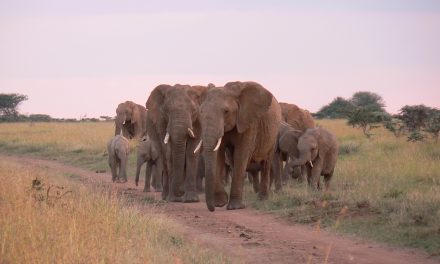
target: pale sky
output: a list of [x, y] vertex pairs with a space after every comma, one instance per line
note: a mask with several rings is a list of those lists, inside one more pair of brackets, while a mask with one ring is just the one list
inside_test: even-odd
[[51, 0], [0, 0], [0, 93], [15, 92], [28, 95], [29, 99], [20, 106], [21, 113], [48, 114], [54, 117], [78, 118], [84, 115], [95, 117], [102, 115], [114, 116], [118, 103], [128, 100], [144, 105], [151, 90], [159, 84], [207, 84], [211, 82], [219, 86], [229, 81], [257, 81], [274, 94], [279, 101], [293, 103], [314, 112], [338, 96], [348, 98], [357, 91], [374, 91], [384, 98], [389, 112], [396, 113], [400, 107], [409, 104], [422, 104], [440, 108], [440, 1], [406, 0], [321, 0], [287, 1], [239, 0], [235, 1], [203, 0], [148, 1], [144, 0], [79, 0], [73, 1]]

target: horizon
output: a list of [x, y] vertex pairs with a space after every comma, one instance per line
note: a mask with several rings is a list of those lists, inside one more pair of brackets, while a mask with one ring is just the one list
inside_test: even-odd
[[30, 98], [19, 106], [21, 114], [47, 114], [55, 118], [68, 118], [114, 116], [117, 104], [129, 100], [144, 105], [151, 90], [160, 83], [175, 84], [205, 85], [212, 83], [219, 87], [229, 81], [256, 81], [272, 92], [279, 102], [293, 103], [314, 113], [338, 96], [348, 99], [357, 91], [369, 91], [379, 94], [385, 101], [387, 111], [394, 114], [403, 106], [422, 104], [440, 109], [440, 2], [436, 1], [358, 1], [340, 0], [329, 3], [322, 0], [297, 3], [253, 1], [244, 0], [226, 4], [219, 1], [139, 1], [133, 0], [122, 3], [116, 1], [70, 2], [44, 0], [37, 3], [29, 1], [0, 1], [0, 57], [0, 92], [26, 94]]

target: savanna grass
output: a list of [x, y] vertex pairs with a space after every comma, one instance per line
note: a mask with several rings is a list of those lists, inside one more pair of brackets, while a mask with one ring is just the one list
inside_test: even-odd
[[294, 222], [315, 224], [319, 224], [340, 232], [356, 233], [364, 237], [386, 242], [396, 245], [420, 247], [435, 255], [440, 254], [440, 144], [433, 141], [420, 142], [416, 143], [407, 142], [405, 138], [397, 138], [382, 128], [374, 129], [372, 138], [368, 139], [363, 135], [361, 131], [346, 125], [346, 120], [318, 120], [318, 124], [335, 133], [340, 141], [341, 149], [335, 172], [331, 184], [331, 191], [326, 193], [310, 190], [305, 183], [300, 184], [292, 179], [284, 188], [283, 192], [279, 194], [274, 193], [267, 202], [257, 202], [250, 188], [246, 194], [249, 203], [257, 208], [284, 215]]
[[[374, 129], [372, 137], [368, 140], [360, 130], [347, 125], [345, 120], [318, 120], [317, 123], [336, 134], [340, 142], [341, 150], [333, 179], [331, 183], [331, 191], [327, 193], [311, 191], [305, 183], [299, 184], [292, 179], [280, 194], [272, 194], [269, 200], [264, 202], [257, 201], [256, 196], [250, 187], [246, 187], [245, 197], [246, 203], [260, 209], [283, 215], [294, 222], [314, 224], [319, 224], [338, 232], [356, 233], [361, 236], [398, 245], [420, 247], [433, 254], [440, 254], [440, 198], [440, 142], [428, 141], [415, 143], [407, 142], [405, 138], [397, 138], [383, 128]], [[93, 169], [108, 169], [105, 145], [113, 133], [113, 123], [79, 123], [71, 124], [37, 123], [32, 126], [28, 124], [0, 124], [0, 152], [6, 153], [27, 154], [56, 158], [69, 163]], [[132, 153], [130, 158], [129, 175], [133, 175], [135, 170], [135, 150], [136, 141], [132, 141]]]
[[144, 209], [142, 214], [138, 208], [128, 205], [115, 191], [100, 188], [93, 190], [73, 183], [49, 170], [15, 164], [10, 164], [0, 160], [0, 173], [2, 180], [0, 187], [0, 262], [5, 263], [227, 263], [231, 261], [216, 253], [209, 252], [185, 241], [171, 222], [153, 209]]

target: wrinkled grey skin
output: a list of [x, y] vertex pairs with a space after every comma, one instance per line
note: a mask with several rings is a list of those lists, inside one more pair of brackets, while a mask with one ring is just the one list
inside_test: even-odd
[[[273, 156], [279, 124], [281, 120], [281, 110], [279, 104], [272, 94], [259, 84], [254, 82], [231, 82], [220, 88], [210, 88], [206, 94], [206, 98], [201, 105], [200, 118], [202, 126], [202, 144], [205, 167], [205, 193], [207, 206], [210, 211], [214, 211], [216, 207], [221, 207], [227, 204], [228, 210], [245, 208], [242, 200], [244, 177], [249, 162], [259, 163], [262, 167], [260, 188], [258, 196], [262, 199], [268, 199], [269, 173]], [[224, 175], [225, 149], [231, 150], [233, 163], [233, 173], [229, 201], [221, 179]]]
[[159, 158], [159, 154], [158, 147], [150, 140], [148, 136], [144, 136], [139, 143], [137, 147], [137, 165], [135, 181], [136, 186], [138, 186], [140, 171], [143, 164], [146, 163], [145, 180], [144, 192], [150, 192], [150, 182], [156, 192], [162, 192], [162, 164], [158, 163]]
[[[228, 185], [230, 182], [231, 177], [232, 179], [232, 155], [228, 149], [226, 149], [225, 152], [225, 165], [224, 163], [225, 168], [224, 173], [225, 173], [223, 178], [222, 179], [224, 185]], [[197, 179], [197, 190], [200, 194], [200, 192], [204, 192], [203, 181], [205, 173], [205, 169], [203, 155], [199, 154], [198, 158]]]
[[[200, 139], [201, 131], [201, 127], [199, 121], [199, 106], [207, 87], [201, 86], [177, 85], [172, 86], [168, 85], [159, 85], [152, 91], [147, 101], [146, 106], [149, 111], [147, 119], [147, 129], [151, 140], [160, 146], [160, 157], [163, 167], [163, 187], [162, 198], [172, 202], [199, 202], [196, 186], [197, 156], [194, 151]], [[169, 133], [168, 142], [165, 144], [166, 133]]]
[[128, 160], [129, 152], [130, 152], [128, 139], [120, 135], [116, 135], [108, 141], [107, 146], [108, 156], [109, 156], [108, 160], [112, 175], [112, 181], [122, 183], [127, 182], [127, 178], [126, 169]]
[[295, 159], [292, 159], [287, 163], [283, 173], [286, 174], [291, 173], [293, 167], [297, 166], [306, 165], [307, 169], [307, 179], [310, 186], [315, 189], [320, 189], [320, 176], [324, 176], [325, 188], [329, 188], [330, 181], [333, 175], [338, 156], [339, 148], [339, 144], [335, 135], [329, 131], [321, 127], [316, 127], [318, 128], [307, 129], [305, 133], [298, 138], [298, 143], [297, 148], [299, 153], [299, 157]]
[[115, 119], [115, 135], [119, 135], [122, 133], [123, 136], [129, 139], [136, 138], [140, 138], [146, 134], [146, 128], [147, 110], [144, 106], [136, 104], [131, 101], [126, 101], [126, 102], [119, 104], [116, 110], [117, 115]]

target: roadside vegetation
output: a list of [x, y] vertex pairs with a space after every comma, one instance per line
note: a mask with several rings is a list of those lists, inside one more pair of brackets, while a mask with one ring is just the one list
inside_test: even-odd
[[[433, 140], [409, 142], [403, 137], [397, 137], [382, 127], [375, 128], [370, 138], [365, 137], [362, 131], [347, 125], [347, 120], [317, 120], [317, 123], [335, 133], [340, 141], [340, 155], [332, 181], [330, 193], [314, 192], [308, 189], [305, 183], [300, 184], [292, 179], [280, 194], [273, 193], [268, 201], [263, 202], [257, 201], [250, 185], [246, 189], [245, 196], [247, 205], [284, 216], [293, 222], [317, 226], [338, 232], [358, 235], [362, 237], [395, 245], [421, 248], [434, 255], [440, 255], [440, 187], [440, 143]], [[113, 133], [113, 123], [99, 122], [94, 123], [26, 123], [0, 124], [0, 153], [9, 154], [30, 155], [58, 160], [97, 171], [108, 170], [106, 151], [106, 143]], [[135, 175], [135, 149], [136, 141], [131, 141], [132, 150], [128, 173], [130, 177]]]
[[0, 263], [228, 263], [229, 261], [221, 255], [199, 248], [192, 243], [187, 243], [169, 220], [154, 209], [144, 209], [142, 213], [113, 190], [103, 187], [98, 187], [94, 190], [71, 181], [54, 171], [0, 161], [0, 173], [2, 180], [0, 187]]

